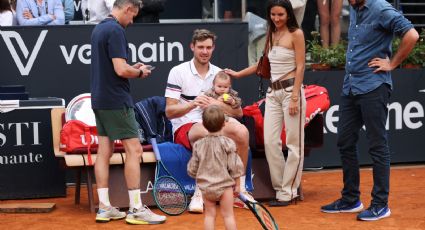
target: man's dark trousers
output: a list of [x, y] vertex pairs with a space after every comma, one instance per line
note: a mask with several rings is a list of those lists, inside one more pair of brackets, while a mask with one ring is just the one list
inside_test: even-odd
[[372, 199], [371, 206], [384, 206], [388, 204], [390, 168], [390, 157], [387, 136], [387, 132], [385, 128], [388, 114], [388, 110], [387, 106], [391, 92], [390, 86], [384, 83], [374, 90], [365, 94], [353, 95], [350, 91], [350, 95], [342, 95], [339, 110], [338, 135], [338, 141], [337, 145], [340, 151], [343, 170], [343, 177], [344, 187], [342, 191], [342, 199], [347, 202], [354, 203], [360, 199], [359, 183], [360, 179], [358, 157], [357, 149], [356, 145], [359, 138], [359, 132], [364, 124], [366, 128], [366, 133], [369, 149], [369, 153], [373, 162], [373, 177], [374, 183], [372, 193]]

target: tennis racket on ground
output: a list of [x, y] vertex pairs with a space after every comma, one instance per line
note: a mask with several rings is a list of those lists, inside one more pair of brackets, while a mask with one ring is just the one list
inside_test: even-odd
[[[187, 206], [187, 196], [183, 188], [179, 182], [173, 177], [171, 175], [162, 162], [158, 147], [157, 145], [156, 138], [151, 138], [151, 142], [156, 159], [157, 160], [155, 174], [155, 180], [153, 189], [153, 193], [154, 199], [159, 209], [165, 213], [169, 215], [178, 215], [182, 213], [186, 210]], [[161, 171], [165, 173], [161, 176], [159, 176]]]
[[248, 198], [241, 193], [240, 193], [239, 197], [249, 208], [254, 214], [255, 216], [262, 226], [264, 230], [279, 230], [278, 226], [273, 217], [267, 209], [260, 203], [256, 201], [251, 201], [247, 199]]

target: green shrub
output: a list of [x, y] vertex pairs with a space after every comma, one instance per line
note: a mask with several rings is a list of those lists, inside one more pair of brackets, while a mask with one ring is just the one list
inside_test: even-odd
[[319, 39], [320, 34], [316, 31], [311, 32], [313, 39], [308, 42], [307, 50], [310, 52], [312, 63], [328, 64], [333, 68], [340, 68], [344, 67], [346, 59], [346, 50], [347, 44], [345, 41], [341, 41], [339, 44], [326, 48], [323, 47]]

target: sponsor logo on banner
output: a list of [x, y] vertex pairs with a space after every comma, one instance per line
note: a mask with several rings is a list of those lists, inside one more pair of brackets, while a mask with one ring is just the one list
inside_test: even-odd
[[[134, 63], [140, 61], [144, 63], [161, 62], [169, 62], [173, 61], [173, 58], [177, 58], [180, 62], [184, 60], [184, 49], [182, 43], [177, 41], [171, 42], [165, 42], [164, 36], [159, 36], [159, 42], [146, 42], [139, 44], [128, 43], [129, 55], [128, 61]], [[66, 64], [71, 65], [76, 57], [77, 57], [80, 62], [84, 64], [91, 64], [91, 44], [83, 44], [81, 45], [72, 45], [71, 47], [67, 47], [64, 45], [60, 45], [59, 47], [65, 60]]]
[[[41, 121], [32, 121], [28, 122], [20, 122], [0, 123], [0, 151], [0, 166], [4, 165], [33, 164], [42, 163], [44, 159], [43, 155], [40, 153], [36, 153], [32, 151], [27, 153], [24, 149], [28, 146], [40, 146], [44, 145], [40, 141], [40, 127], [42, 127]], [[24, 139], [24, 135], [30, 134], [33, 139], [25, 138]]]
[[[48, 30], [42, 30], [40, 34], [37, 39], [36, 43], [31, 52], [30, 53], [24, 41], [18, 32], [14, 31], [0, 31], [1, 36], [3, 39], [14, 61], [22, 76], [28, 76], [36, 59], [39, 52], [47, 34]], [[24, 60], [22, 60], [16, 49], [15, 45], [12, 42], [12, 37], [16, 42], [22, 54], [23, 54]], [[25, 60], [26, 64], [23, 64]]]
[[[158, 37], [159, 42], [146, 42], [139, 44], [128, 43], [130, 53], [129, 54], [129, 61], [134, 62], [141, 61], [145, 63], [158, 62], [170, 62], [176, 59], [180, 62], [184, 60], [184, 49], [182, 43], [178, 41], [166, 41], [163, 35]], [[31, 51], [27, 46], [24, 40], [18, 32], [14, 31], [0, 31], [0, 33], [19, 71], [22, 76], [27, 76], [29, 75], [48, 32], [48, 30], [42, 30], [38, 36], [34, 46]], [[59, 45], [59, 48], [64, 58], [66, 64], [72, 65], [75, 57], [83, 64], [89, 65], [91, 62], [91, 44], [80, 44], [67, 47], [64, 45]]]
[[[424, 112], [424, 106], [418, 101], [412, 101], [405, 104], [404, 109], [402, 104], [398, 102], [394, 102], [387, 105], [388, 109], [388, 115], [386, 125], [386, 130], [401, 130], [405, 129], [414, 130], [422, 128], [425, 115]], [[336, 114], [339, 110], [339, 105], [332, 105], [329, 109], [324, 115], [325, 119], [324, 129], [324, 133], [337, 133], [337, 125], [339, 118], [337, 114]], [[365, 127], [362, 128], [365, 130]]]

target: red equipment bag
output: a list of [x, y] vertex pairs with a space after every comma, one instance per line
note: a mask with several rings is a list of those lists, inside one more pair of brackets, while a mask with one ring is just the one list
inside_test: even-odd
[[327, 89], [324, 87], [316, 85], [306, 85], [304, 88], [305, 95], [307, 103], [306, 110], [306, 121], [305, 125], [306, 125], [318, 114], [324, 112], [328, 110], [330, 106], [330, 101]]
[[255, 140], [255, 142], [256, 146], [261, 147], [265, 146], [264, 145], [264, 131], [263, 133], [264, 125], [263, 113], [260, 109], [260, 107], [265, 101], [265, 99], [262, 99], [256, 102], [255, 102], [251, 105], [245, 106], [243, 109], [243, 116], [252, 117], [254, 120]]
[[[328, 110], [330, 106], [330, 102], [327, 89], [321, 86], [315, 85], [304, 85], [304, 91], [307, 103], [306, 108], [306, 117], [305, 126], [307, 126], [312, 119], [318, 114], [324, 112]], [[263, 116], [264, 112], [259, 108], [265, 101], [265, 99], [262, 99], [250, 105], [243, 107], [243, 116], [253, 117], [255, 125], [255, 140], [256, 146], [260, 148], [264, 146], [264, 120]], [[283, 145], [285, 145], [286, 141], [285, 127], [283, 127], [281, 138]]]
[[[73, 98], [66, 108], [65, 117], [65, 122], [60, 133], [60, 150], [69, 154], [83, 154], [87, 153], [88, 157], [88, 164], [93, 165], [91, 154], [93, 152], [97, 152], [98, 144], [98, 137], [95, 119], [95, 116], [91, 108], [91, 95], [88, 93], [84, 93]], [[122, 152], [123, 151], [123, 146], [121, 140], [114, 141], [114, 150]]]
[[78, 120], [68, 120], [64, 125], [60, 133], [60, 150], [65, 152], [69, 154], [69, 153], [84, 152], [86, 151], [88, 155], [88, 164], [93, 165], [91, 154], [91, 148], [93, 147], [98, 148], [97, 131], [96, 126], [89, 126], [83, 122]]

